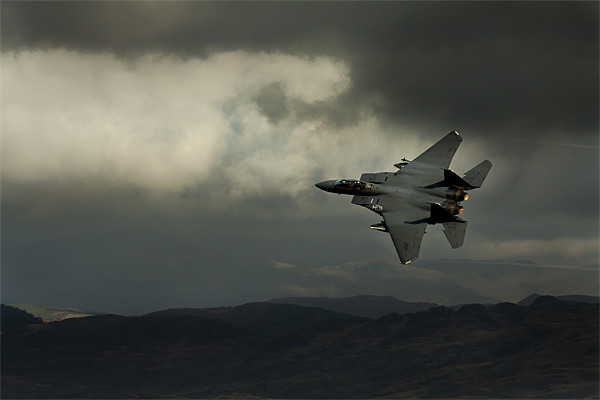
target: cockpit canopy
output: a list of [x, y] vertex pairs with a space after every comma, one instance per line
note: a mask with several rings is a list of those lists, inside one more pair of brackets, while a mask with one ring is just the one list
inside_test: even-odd
[[364, 190], [366, 187], [366, 183], [358, 180], [349, 180], [343, 179], [341, 180], [337, 180], [334, 184], [334, 189], [348, 191], [353, 191]]

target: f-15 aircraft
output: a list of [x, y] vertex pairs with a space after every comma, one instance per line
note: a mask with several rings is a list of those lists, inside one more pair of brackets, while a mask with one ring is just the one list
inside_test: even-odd
[[450, 163], [462, 140], [458, 132], [452, 131], [412, 161], [405, 159], [394, 165], [399, 170], [395, 172], [363, 173], [360, 180], [346, 179], [321, 181], [314, 186], [325, 191], [342, 194], [353, 195], [352, 203], [365, 207], [380, 215], [384, 219], [380, 223], [372, 225], [372, 229], [389, 233], [402, 263], [407, 264], [418, 258], [421, 244], [427, 225], [443, 224], [445, 235], [453, 249], [463, 245], [468, 222], [457, 216], [465, 210], [461, 204], [470, 197], [466, 191], [481, 187], [492, 166], [490, 161], [486, 160], [469, 170], [462, 178], [449, 168]]

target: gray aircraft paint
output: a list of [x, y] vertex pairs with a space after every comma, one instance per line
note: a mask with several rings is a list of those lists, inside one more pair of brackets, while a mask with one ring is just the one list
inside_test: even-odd
[[443, 231], [453, 249], [463, 245], [468, 222], [456, 216], [463, 212], [462, 202], [469, 199], [467, 191], [481, 187], [492, 166], [491, 162], [485, 160], [470, 170], [461, 178], [448, 168], [462, 140], [458, 132], [452, 131], [412, 161], [405, 160], [394, 165], [400, 169], [396, 172], [363, 173], [360, 180], [346, 179], [321, 181], [314, 186], [325, 191], [342, 194], [353, 195], [352, 203], [369, 209], [382, 217], [382, 222], [371, 226], [372, 229], [390, 233], [401, 262], [406, 265], [418, 258], [422, 239], [427, 225], [441, 223], [445, 226]]

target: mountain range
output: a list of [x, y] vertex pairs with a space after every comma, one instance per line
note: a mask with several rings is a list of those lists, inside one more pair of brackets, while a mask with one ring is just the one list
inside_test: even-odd
[[184, 308], [164, 310], [150, 313], [144, 316], [151, 317], [195, 317], [228, 322], [249, 332], [260, 335], [265, 335], [273, 337], [293, 332], [299, 329], [310, 327], [320, 322], [335, 319], [355, 319], [357, 316], [313, 307], [307, 307], [291, 304], [261, 303], [249, 303], [234, 307], [223, 307], [204, 309]]
[[172, 309], [141, 316], [102, 315], [31, 325], [2, 333], [2, 398], [217, 398], [492, 398], [598, 398], [599, 326], [598, 301], [569, 301], [547, 296], [537, 296], [527, 306], [508, 303], [489, 305], [469, 304], [456, 309], [434, 306], [426, 310], [402, 315], [394, 313], [378, 318], [364, 318], [318, 308], [276, 303], [259, 303], [209, 309]]
[[369, 318], [378, 318], [393, 313], [401, 314], [412, 313], [426, 310], [440, 305], [434, 303], [418, 302], [409, 302], [403, 301], [391, 296], [360, 295], [347, 298], [309, 297], [292, 297], [273, 299], [268, 301], [272, 303], [291, 304], [312, 307], [316, 307], [357, 316]]

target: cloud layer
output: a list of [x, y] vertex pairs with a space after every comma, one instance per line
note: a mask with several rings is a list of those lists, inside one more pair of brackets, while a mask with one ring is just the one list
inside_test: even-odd
[[[347, 64], [325, 56], [311, 59], [283, 54], [256, 54], [238, 51], [216, 54], [206, 59], [179, 60], [148, 55], [131, 66], [109, 55], [89, 55], [61, 50], [13, 53], [4, 57], [5, 95], [5, 133], [3, 139], [3, 179], [9, 184], [17, 181], [20, 185], [63, 185], [76, 182], [95, 186], [95, 190], [119, 191], [122, 187], [136, 188], [156, 198], [198, 198], [223, 212], [234, 204], [254, 198], [291, 198], [297, 208], [305, 202], [307, 190], [316, 180], [331, 176], [353, 176], [374, 165], [374, 153], [390, 163], [397, 158], [397, 145], [381, 147], [387, 136], [374, 117], [364, 116], [354, 127], [341, 129], [331, 124], [326, 113], [351, 86]], [[48, 201], [63, 201], [58, 190]], [[413, 138], [402, 144], [418, 144]]]
[[[268, 85], [278, 84], [283, 99], [309, 105], [333, 98], [348, 87], [347, 67], [342, 63], [322, 58], [311, 61], [287, 55], [267, 55], [232, 52], [219, 54], [205, 60], [175, 61], [171, 59], [146, 57], [140, 60], [137, 67], [130, 68], [109, 55], [91, 55], [62, 51], [26, 52], [4, 57], [5, 97], [4, 173], [7, 179], [35, 182], [59, 176], [66, 179], [110, 174], [115, 180], [158, 190], [176, 191], [206, 178], [225, 157], [233, 157], [231, 161], [243, 173], [251, 168], [266, 168], [273, 163], [276, 152], [283, 157], [303, 156], [285, 150], [300, 140], [297, 136], [314, 134], [315, 126], [306, 126], [301, 133], [284, 131], [263, 115], [259, 95]], [[261, 167], [255, 158], [266, 158]], [[281, 147], [272, 146], [280, 138]], [[279, 175], [286, 173], [275, 165]], [[289, 160], [291, 164], [297, 164], [298, 160]], [[304, 127], [291, 127], [297, 131]]]

